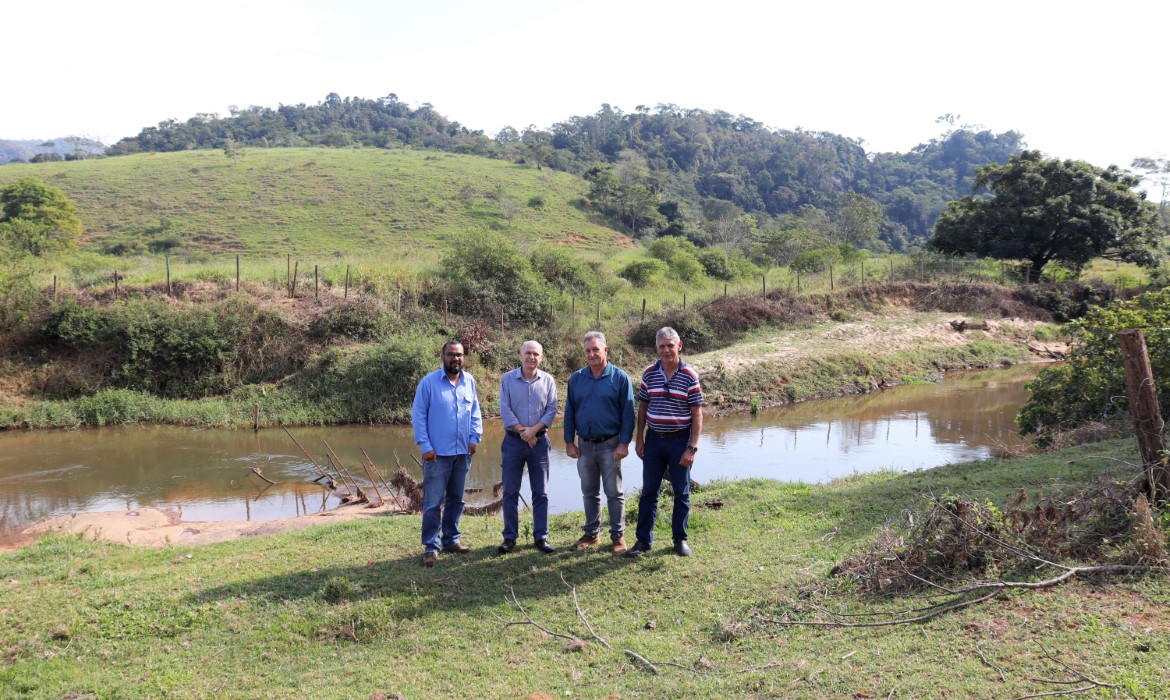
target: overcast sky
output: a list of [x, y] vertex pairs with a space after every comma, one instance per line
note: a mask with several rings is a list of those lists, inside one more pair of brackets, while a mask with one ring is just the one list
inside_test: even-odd
[[603, 102], [627, 112], [661, 103], [742, 114], [775, 128], [828, 131], [864, 140], [867, 150], [904, 152], [945, 129], [934, 120], [945, 112], [960, 115], [960, 123], [1023, 132], [1028, 145], [1053, 156], [1126, 166], [1138, 155], [1170, 154], [1166, 109], [1164, 33], [1170, 19], [1170, 3], [1126, 0], [1089, 4], [1027, 0], [966, 2], [770, 2], [663, 0], [447, 0], [440, 2], [385, 0], [206, 0], [182, 3], [159, 0], [5, 2], [0, 57], [4, 69], [0, 139], [45, 139], [80, 133], [110, 143], [169, 118], [184, 120], [202, 111], [226, 115], [230, 106], [320, 103], [328, 93], [376, 99], [392, 92], [409, 104], [429, 103], [447, 117], [493, 135], [502, 125], [547, 127], [574, 115], [595, 113]]

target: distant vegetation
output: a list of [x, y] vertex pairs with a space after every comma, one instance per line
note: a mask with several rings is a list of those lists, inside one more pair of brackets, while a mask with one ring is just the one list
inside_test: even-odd
[[885, 215], [875, 240], [898, 252], [921, 243], [947, 202], [967, 194], [976, 169], [988, 163], [1002, 163], [1023, 149], [1023, 136], [1014, 130], [998, 134], [973, 126], [955, 126], [955, 118], [947, 114], [948, 131], [904, 154], [867, 152], [860, 141], [826, 132], [771, 129], [748, 117], [663, 104], [626, 113], [605, 104], [596, 114], [570, 117], [547, 130], [503, 128], [493, 138], [443, 117], [429, 103], [413, 109], [393, 94], [379, 99], [343, 98], [333, 92], [322, 103], [236, 109], [228, 117], [203, 113], [182, 121], [170, 119], [111, 146], [108, 155], [223, 148], [236, 144], [249, 148], [301, 146], [402, 148], [419, 147], [478, 155], [596, 177], [608, 173], [616, 193], [605, 210], [631, 236], [674, 234], [698, 240], [710, 239], [713, 229], [746, 213], [755, 217], [761, 228], [792, 229], [813, 212], [835, 213], [848, 191], [879, 202]]

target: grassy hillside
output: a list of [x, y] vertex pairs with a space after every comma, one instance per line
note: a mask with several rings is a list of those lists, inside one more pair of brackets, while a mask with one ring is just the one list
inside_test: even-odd
[[[219, 253], [318, 255], [357, 253], [418, 254], [461, 232], [511, 230], [519, 240], [540, 239], [561, 241], [582, 248], [610, 248], [627, 240], [574, 205], [588, 186], [577, 176], [479, 157], [429, 151], [369, 149], [282, 148], [249, 150], [234, 163], [220, 151], [156, 153], [95, 160], [37, 164], [13, 164], [0, 168], [0, 186], [32, 175], [63, 191], [73, 201], [86, 228], [83, 248], [106, 249], [118, 244], [158, 245], [177, 238], [183, 248]], [[508, 207], [515, 213], [509, 223]]]

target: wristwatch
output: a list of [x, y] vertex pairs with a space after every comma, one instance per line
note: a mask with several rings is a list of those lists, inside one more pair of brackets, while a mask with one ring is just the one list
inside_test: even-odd
[[697, 453], [698, 449], [698, 445], [689, 445], [687, 446], [693, 453]]

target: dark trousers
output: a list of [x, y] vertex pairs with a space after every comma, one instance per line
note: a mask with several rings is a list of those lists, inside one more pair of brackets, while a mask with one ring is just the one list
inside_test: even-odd
[[690, 430], [683, 430], [663, 438], [652, 430], [648, 432], [644, 448], [643, 471], [643, 484], [639, 504], [638, 522], [636, 534], [638, 539], [652, 545], [654, 527], [663, 477], [668, 474], [674, 493], [674, 501], [672, 517], [672, 534], [674, 540], [686, 540], [690, 506], [690, 467], [681, 467], [680, 460], [690, 441]]
[[533, 520], [533, 535], [535, 540], [543, 540], [548, 538], [548, 503], [547, 488], [549, 473], [549, 457], [550, 443], [547, 435], [537, 438], [535, 447], [530, 447], [517, 434], [507, 431], [503, 440], [502, 449], [503, 512], [504, 527], [502, 534], [505, 540], [516, 540], [518, 533], [518, 504], [524, 468], [527, 463], [532, 498]]

